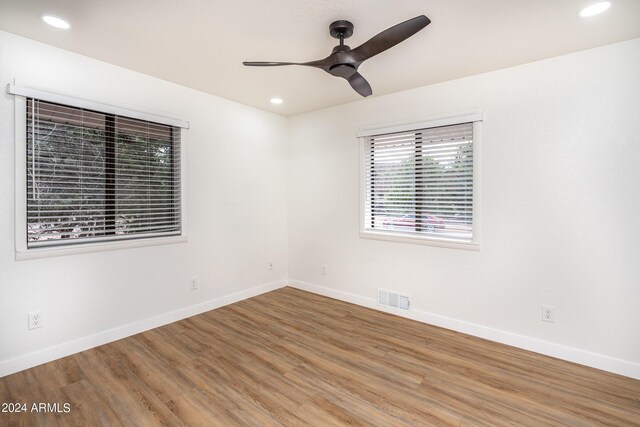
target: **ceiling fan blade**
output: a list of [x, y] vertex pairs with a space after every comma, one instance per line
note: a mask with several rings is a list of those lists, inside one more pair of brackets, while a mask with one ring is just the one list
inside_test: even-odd
[[243, 65], [248, 66], [277, 66], [296, 65], [303, 65], [298, 63], [284, 62], [243, 62]]
[[352, 88], [359, 94], [364, 97], [372, 95], [372, 89], [370, 85], [364, 77], [360, 73], [356, 72], [347, 79]]
[[383, 31], [358, 47], [352, 50], [353, 55], [359, 61], [363, 61], [372, 57], [396, 45], [410, 37], [427, 26], [432, 21], [424, 15], [419, 16], [398, 24]]
[[243, 65], [248, 66], [284, 66], [291, 65], [308, 66], [320, 68], [327, 66], [329, 57], [324, 59], [315, 61], [311, 61], [303, 63], [283, 62], [243, 62]]

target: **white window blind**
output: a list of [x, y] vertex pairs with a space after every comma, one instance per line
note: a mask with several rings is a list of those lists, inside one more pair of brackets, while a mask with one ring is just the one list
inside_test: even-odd
[[364, 231], [381, 233], [410, 235], [465, 242], [472, 242], [473, 206], [473, 123], [458, 124], [369, 136], [365, 138], [364, 162], [365, 168]]
[[138, 119], [28, 98], [27, 103], [27, 150], [27, 247], [53, 246], [93, 242], [177, 235], [181, 234], [180, 155], [180, 128]]

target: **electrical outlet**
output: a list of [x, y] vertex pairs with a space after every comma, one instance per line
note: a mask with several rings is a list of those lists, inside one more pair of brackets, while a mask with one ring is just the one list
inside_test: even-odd
[[328, 274], [328, 268], [326, 264], [322, 264], [321, 267], [321, 273], [324, 277], [325, 276]]
[[547, 306], [543, 305], [542, 308], [542, 320], [548, 322], [555, 322], [555, 320], [554, 307], [550, 306]]
[[274, 261], [270, 260], [268, 262], [268, 270], [271, 271], [273, 270], [273, 262]]
[[40, 328], [45, 325], [44, 324], [43, 314], [42, 311], [38, 311], [34, 312], [29, 312], [28, 315], [28, 329], [35, 329]]
[[199, 285], [199, 279], [196, 277], [190, 279], [190, 290], [193, 291], [198, 289]]

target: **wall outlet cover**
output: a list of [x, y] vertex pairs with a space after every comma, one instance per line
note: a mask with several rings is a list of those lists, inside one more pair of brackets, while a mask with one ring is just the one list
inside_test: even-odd
[[28, 315], [28, 329], [35, 329], [40, 328], [44, 326], [44, 320], [42, 311], [35, 311], [33, 312], [29, 312]]
[[555, 310], [553, 306], [549, 306], [543, 305], [542, 308], [542, 320], [546, 322], [550, 322], [554, 323], [555, 321]]

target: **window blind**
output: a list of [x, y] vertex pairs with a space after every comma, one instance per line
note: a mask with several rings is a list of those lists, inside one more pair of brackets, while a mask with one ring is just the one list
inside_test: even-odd
[[473, 123], [458, 124], [378, 135], [367, 136], [365, 140], [364, 161], [365, 167], [364, 230], [385, 233], [404, 234], [470, 242], [472, 238], [473, 210]]
[[27, 248], [91, 242], [176, 235], [181, 234], [180, 155], [180, 128], [163, 124], [29, 98], [27, 98]]

